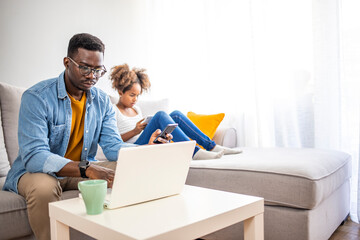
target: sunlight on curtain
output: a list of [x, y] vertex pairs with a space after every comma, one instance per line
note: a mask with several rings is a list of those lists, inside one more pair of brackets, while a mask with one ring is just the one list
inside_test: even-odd
[[342, 85], [341, 89], [342, 97], [341, 103], [342, 107], [341, 142], [341, 149], [351, 154], [353, 159], [351, 189], [351, 217], [359, 222], [360, 216], [360, 182], [359, 173], [360, 123], [360, 116], [359, 112], [360, 100], [360, 34], [360, 19], [359, 15], [360, 9], [360, 2], [357, 0], [342, 0], [341, 9], [341, 22], [342, 72], [341, 77]]
[[200, 1], [187, 0], [183, 1], [148, 1], [149, 19], [148, 23], [150, 51], [149, 72], [152, 79], [152, 94], [171, 98], [173, 107], [205, 113], [235, 111], [241, 111], [247, 103], [246, 98], [251, 95], [247, 90], [250, 81], [251, 85], [253, 74], [253, 66], [250, 15], [250, 7], [248, 1]]
[[351, 205], [352, 218], [356, 220], [357, 198], [357, 184], [359, 152], [359, 47], [360, 39], [358, 34], [354, 38], [353, 31], [359, 32], [359, 22], [354, 5], [357, 0], [308, 0], [298, 1], [276, 0], [253, 0], [249, 1], [227, 0], [186, 0], [182, 1], [168, 0], [146, 1], [146, 22], [149, 62], [147, 68], [151, 78], [153, 95], [172, 99], [170, 108], [206, 114], [225, 112], [227, 125], [237, 128], [239, 146], [264, 147], [314, 147], [340, 150], [350, 153], [354, 161], [353, 170]]
[[[271, 146], [276, 145], [311, 146], [313, 138], [313, 112], [302, 104], [312, 105], [312, 43], [311, 0], [295, 3], [284, 0], [265, 1], [261, 0], [245, 1], [161, 1], [157, 1], [148, 1], [148, 19], [147, 24], [149, 43], [149, 63], [148, 67], [152, 82], [152, 95], [172, 98], [172, 108], [206, 114], [221, 112], [226, 112], [228, 121], [236, 127], [240, 128], [246, 146]], [[243, 122], [243, 126], [238, 126], [237, 122]], [[301, 118], [302, 124], [298, 123]]]
[[256, 111], [254, 115], [246, 114], [246, 124], [252, 124], [254, 118], [257, 123], [256, 128], [246, 126], [245, 129], [249, 129], [255, 133], [257, 142], [247, 141], [247, 145], [264, 147], [277, 146], [308, 146], [312, 145], [313, 123], [313, 110], [309, 107], [312, 102], [313, 58], [312, 33], [312, 23], [311, 18], [312, 12], [311, 1], [296, 1], [276, 0], [272, 1], [254, 0], [251, 5], [253, 29], [254, 56], [256, 100]]

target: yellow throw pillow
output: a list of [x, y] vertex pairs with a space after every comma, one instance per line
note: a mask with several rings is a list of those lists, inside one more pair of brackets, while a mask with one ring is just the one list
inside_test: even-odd
[[197, 114], [193, 112], [189, 112], [188, 111], [187, 116], [201, 131], [211, 139], [213, 138], [218, 127], [225, 115], [226, 114], [222, 113], [210, 115]]

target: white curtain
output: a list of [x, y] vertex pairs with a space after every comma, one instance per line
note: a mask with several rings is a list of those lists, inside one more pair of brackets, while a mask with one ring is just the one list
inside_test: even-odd
[[360, 9], [360, 2], [357, 0], [342, 0], [340, 6], [340, 16], [341, 66], [340, 80], [341, 84], [341, 94], [340, 104], [342, 112], [341, 113], [341, 131], [340, 148], [345, 151], [351, 153], [353, 160], [353, 166], [351, 188], [351, 213], [352, 219], [359, 221], [360, 219], [360, 180], [359, 176], [360, 150], [360, 110], [359, 106], [360, 100], [360, 19], [359, 15]]
[[353, 159], [353, 175], [351, 189], [351, 217], [357, 221], [358, 185], [359, 141], [360, 137], [359, 104], [360, 60], [360, 33], [358, 12], [360, 12], [358, 0], [305, 0], [299, 1], [277, 0], [251, 0], [247, 1], [231, 0], [146, 0], [146, 22], [149, 63], [147, 67], [152, 83], [152, 95], [171, 98], [171, 108], [206, 114], [225, 112], [227, 124], [237, 128], [239, 133], [238, 142], [243, 146], [270, 147], [313, 147], [342, 150], [351, 154]]

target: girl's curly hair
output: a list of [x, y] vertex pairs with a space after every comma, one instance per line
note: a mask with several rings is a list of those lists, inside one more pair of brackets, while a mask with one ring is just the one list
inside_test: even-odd
[[110, 79], [112, 82], [112, 88], [118, 91], [120, 91], [124, 93], [130, 89], [133, 85], [135, 83], [139, 83], [141, 87], [141, 92], [146, 91], [150, 88], [151, 85], [148, 76], [145, 72], [147, 70], [143, 69], [133, 68], [131, 71], [126, 63], [122, 65], [114, 66], [115, 67], [111, 68]]

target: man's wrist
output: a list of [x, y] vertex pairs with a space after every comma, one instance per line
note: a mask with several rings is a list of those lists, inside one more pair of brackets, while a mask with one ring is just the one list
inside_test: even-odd
[[79, 168], [80, 174], [82, 178], [88, 178], [87, 174], [86, 176], [86, 171], [90, 165], [90, 162], [86, 160], [82, 160], [81, 162], [80, 160], [79, 166], [78, 164]]

